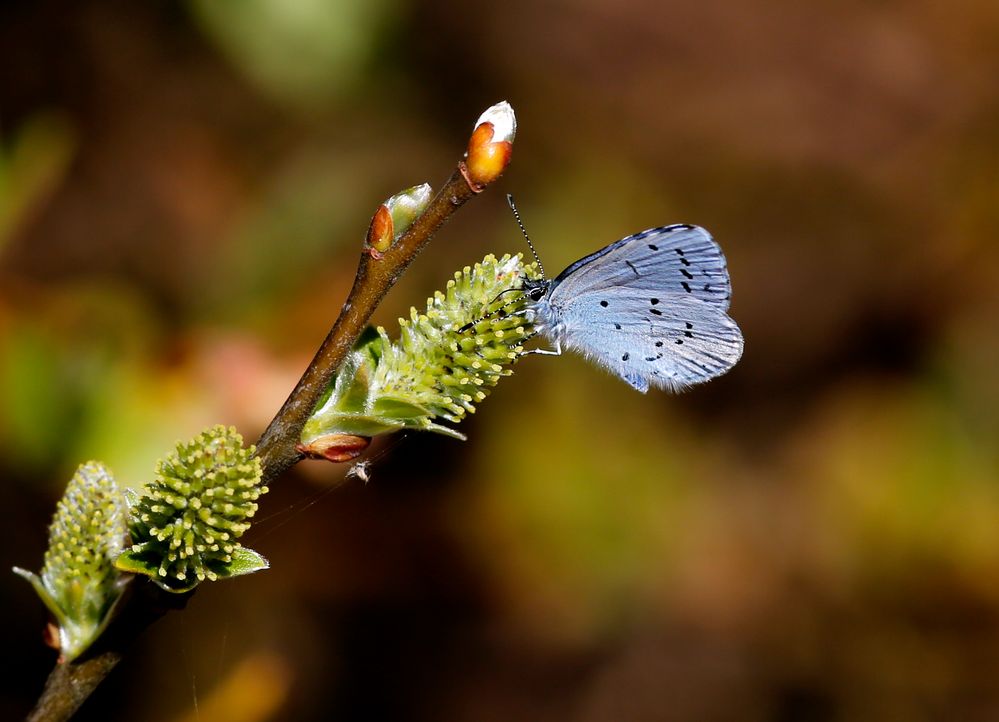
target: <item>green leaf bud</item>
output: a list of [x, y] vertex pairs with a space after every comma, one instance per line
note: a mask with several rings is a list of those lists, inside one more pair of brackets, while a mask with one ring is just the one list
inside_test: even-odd
[[425, 183], [418, 186], [414, 186], [392, 196], [380, 206], [372, 218], [366, 238], [366, 242], [373, 257], [379, 258], [380, 254], [388, 250], [426, 209], [433, 193], [430, 184]]

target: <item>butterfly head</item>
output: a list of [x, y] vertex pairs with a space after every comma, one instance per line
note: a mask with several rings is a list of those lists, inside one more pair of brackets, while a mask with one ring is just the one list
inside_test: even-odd
[[552, 282], [544, 278], [536, 279], [525, 278], [522, 282], [520, 289], [525, 295], [529, 299], [534, 302], [540, 301], [547, 292]]

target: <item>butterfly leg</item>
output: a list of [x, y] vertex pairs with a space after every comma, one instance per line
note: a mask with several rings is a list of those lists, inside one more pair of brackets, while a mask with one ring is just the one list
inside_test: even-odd
[[[554, 349], [532, 349], [524, 351], [522, 355], [530, 355], [534, 354], [541, 355], [547, 355], [558, 356], [562, 355], [561, 343], [556, 339]], [[537, 334], [532, 334], [532, 337]]]

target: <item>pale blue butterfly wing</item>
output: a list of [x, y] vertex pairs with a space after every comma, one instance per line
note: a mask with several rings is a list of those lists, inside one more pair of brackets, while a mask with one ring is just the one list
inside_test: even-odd
[[[659, 293], [660, 305], [652, 306], [648, 298], [635, 299], [635, 290], [628, 287], [614, 287], [577, 296], [562, 311], [560, 321], [564, 328], [561, 343], [604, 366], [643, 393], [652, 385], [674, 391], [711, 379], [728, 371], [740, 358], [743, 346], [742, 336], [735, 322], [723, 312], [705, 303]], [[651, 310], [661, 310], [661, 315], [652, 314]]]
[[724, 254], [706, 231], [696, 226], [678, 225], [646, 230], [617, 242], [574, 263], [544, 287], [546, 292], [532, 304], [542, 332], [560, 346], [575, 349], [619, 376], [643, 393], [651, 386], [675, 390], [713, 378], [728, 371], [741, 357], [744, 342], [738, 326], [727, 314], [731, 290]]
[[725, 257], [708, 232], [700, 227], [684, 224], [678, 224], [648, 230], [626, 237], [572, 264], [553, 280], [553, 286], [559, 286], [571, 278], [571, 288], [593, 290], [615, 286], [626, 286], [642, 290], [669, 292], [697, 299], [726, 310], [729, 306], [731, 290]]

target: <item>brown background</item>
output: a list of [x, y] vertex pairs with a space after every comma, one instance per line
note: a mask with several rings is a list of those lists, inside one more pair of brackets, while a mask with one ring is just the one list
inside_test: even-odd
[[[730, 375], [685, 395], [641, 394], [576, 358], [527, 358], [463, 426], [468, 442], [415, 434], [376, 448], [371, 483], [338, 485], [344, 468], [303, 464], [273, 487], [247, 543], [272, 560], [270, 572], [202, 588], [185, 611], [157, 624], [79, 716], [91, 720], [916, 720], [999, 720], [999, 332], [999, 129], [999, 7], [993, 2], [795, 2], [706, 0], [470, 3], [391, 0], [191, 0], [187, 2], [6, 2], [0, 10], [0, 503], [0, 566], [40, 567], [52, 505], [79, 461], [105, 459], [124, 483], [139, 486], [174, 441], [214, 422], [234, 423], [253, 440], [286, 395], [343, 301], [364, 230], [377, 202], [403, 187], [447, 177], [479, 112], [505, 97], [521, 121], [512, 165], [503, 180], [446, 226], [375, 317], [386, 327], [483, 254], [525, 251], [502, 197], [512, 191], [550, 270], [639, 229], [678, 221], [706, 225], [726, 249], [747, 353]], [[39, 643], [45, 614], [25, 583], [1, 574], [7, 657], [17, 663], [2, 679], [0, 718], [23, 716], [40, 689], [54, 656]]]

